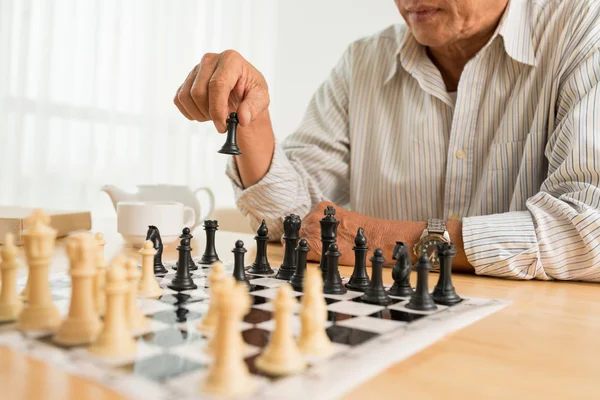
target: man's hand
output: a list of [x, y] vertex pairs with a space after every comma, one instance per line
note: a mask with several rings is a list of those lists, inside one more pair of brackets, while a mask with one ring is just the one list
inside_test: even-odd
[[234, 111], [238, 113], [239, 122], [242, 127], [248, 126], [260, 113], [268, 108], [270, 102], [267, 83], [261, 73], [238, 53], [232, 50], [228, 50], [219, 54], [208, 53], [203, 56], [201, 62], [194, 67], [177, 91], [173, 101], [183, 115], [190, 120], [195, 120], [200, 122], [213, 121], [217, 130], [222, 133], [227, 130], [226, 120], [230, 113]]

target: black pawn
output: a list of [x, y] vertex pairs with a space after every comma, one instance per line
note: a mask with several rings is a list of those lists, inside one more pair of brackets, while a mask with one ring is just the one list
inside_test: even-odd
[[244, 262], [245, 254], [247, 251], [244, 247], [244, 242], [241, 240], [236, 241], [234, 249], [231, 250], [234, 254], [234, 265], [233, 276], [237, 281], [241, 282], [245, 282], [249, 287], [251, 286], [245, 273], [245, 266]]
[[298, 246], [296, 250], [297, 255], [297, 259], [296, 268], [294, 273], [290, 279], [289, 283], [295, 291], [303, 292], [303, 288], [304, 278], [305, 273], [307, 264], [307, 256], [310, 249], [308, 246], [306, 239], [300, 239]]
[[366, 289], [364, 294], [360, 298], [360, 300], [366, 303], [381, 305], [386, 305], [392, 302], [383, 285], [382, 278], [382, 270], [385, 260], [382, 249], [378, 248], [374, 250], [374, 254], [370, 259], [372, 266], [372, 275], [370, 284]]
[[330, 247], [330, 245], [336, 242], [337, 234], [337, 228], [340, 222], [335, 219], [336, 209], [331, 206], [327, 206], [324, 212], [325, 217], [320, 220], [321, 235], [322, 249], [320, 265], [323, 280], [326, 281], [327, 271], [328, 266], [327, 264], [328, 260], [326, 253]]
[[438, 309], [428, 289], [428, 278], [429, 272], [432, 268], [432, 265], [426, 253], [422, 253], [415, 267], [417, 274], [417, 285], [415, 293], [412, 296], [410, 300], [406, 305], [406, 308], [423, 311], [428, 311]]
[[440, 269], [439, 278], [436, 286], [433, 291], [432, 296], [436, 303], [450, 306], [458, 303], [462, 300], [460, 296], [458, 296], [452, 283], [452, 260], [456, 255], [456, 250], [453, 244], [443, 242], [438, 244], [437, 253], [438, 258], [440, 261]]
[[271, 274], [274, 272], [270, 266], [267, 256], [267, 244], [269, 239], [268, 236], [268, 229], [264, 220], [263, 220], [257, 231], [257, 235], [255, 237], [257, 247], [255, 261], [250, 267], [248, 271], [250, 274], [267, 275]]
[[289, 281], [295, 270], [296, 264], [296, 247], [299, 237], [299, 233], [301, 226], [301, 220], [299, 216], [294, 214], [285, 217], [283, 224], [284, 228], [284, 234], [283, 238], [285, 243], [285, 252], [283, 261], [277, 273], [276, 278]]
[[163, 275], [167, 274], [168, 270], [164, 266], [162, 260], [163, 246], [161, 237], [159, 231], [157, 227], [153, 225], [149, 225], [146, 237], [146, 240], [150, 240], [153, 244], [154, 249], [157, 251], [154, 257], [154, 275]]
[[228, 129], [227, 130], [227, 135], [226, 142], [218, 152], [222, 154], [236, 155], [240, 155], [242, 154], [237, 144], [236, 134], [237, 130], [237, 126], [239, 122], [238, 117], [236, 112], [232, 112], [227, 120], [226, 119]]
[[215, 234], [218, 227], [218, 222], [215, 220], [205, 220], [203, 226], [206, 233], [206, 245], [204, 253], [199, 263], [204, 265], [211, 264], [219, 260], [216, 250], [215, 243]]
[[[190, 241], [190, 244], [193, 237], [190, 232], [190, 230], [188, 227], [184, 227], [180, 236], [180, 239], [184, 238], [188, 238]], [[193, 271], [198, 269], [198, 267], [193, 260], [192, 256], [190, 251], [189, 256], [188, 264], [190, 267], [190, 271]], [[178, 260], [173, 267], [174, 270], [177, 270], [179, 264]]]
[[173, 290], [178, 291], [197, 289], [197, 285], [193, 281], [189, 269], [189, 260], [188, 256], [192, 249], [190, 245], [190, 241], [187, 237], [180, 240], [180, 246], [176, 247], [179, 252], [179, 267], [174, 278], [167, 287]]
[[368, 250], [367, 241], [364, 235], [364, 229], [360, 227], [355, 238], [355, 246], [353, 250], [355, 254], [355, 264], [352, 276], [351, 277], [346, 285], [346, 288], [355, 291], [364, 292], [370, 283], [369, 277], [366, 268], [366, 258]]
[[389, 295], [401, 297], [408, 297], [412, 296], [414, 292], [410, 284], [410, 275], [412, 267], [410, 260], [408, 247], [402, 242], [396, 242], [393, 254], [393, 259], [397, 261], [392, 271], [392, 278], [394, 279], [394, 283], [388, 291]]
[[338, 266], [338, 261], [341, 254], [338, 250], [338, 246], [333, 242], [326, 253], [327, 261], [327, 274], [326, 279], [323, 286], [323, 292], [326, 294], [343, 294], [347, 292], [347, 291], [343, 284], [339, 273]]

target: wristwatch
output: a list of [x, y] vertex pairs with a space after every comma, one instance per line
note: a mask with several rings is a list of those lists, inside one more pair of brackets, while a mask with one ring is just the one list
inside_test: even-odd
[[450, 243], [450, 237], [443, 220], [437, 219], [428, 220], [426, 229], [422, 233], [418, 242], [414, 245], [413, 250], [414, 253], [417, 258], [424, 252], [427, 254], [433, 266], [433, 271], [439, 269], [439, 260], [437, 256], [437, 248], [438, 244], [443, 242]]

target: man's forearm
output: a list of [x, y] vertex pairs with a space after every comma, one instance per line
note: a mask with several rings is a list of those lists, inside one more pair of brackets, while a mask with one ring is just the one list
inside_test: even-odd
[[273, 155], [275, 143], [273, 130], [268, 109], [262, 112], [252, 124], [247, 127], [238, 126], [238, 144], [242, 153], [240, 156], [235, 156], [239, 174], [245, 189], [259, 182], [266, 174], [270, 167]]

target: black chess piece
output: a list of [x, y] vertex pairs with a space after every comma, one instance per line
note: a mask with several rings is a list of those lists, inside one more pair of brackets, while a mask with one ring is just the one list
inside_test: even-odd
[[249, 281], [245, 273], [245, 264], [244, 262], [245, 254], [247, 251], [244, 247], [244, 242], [241, 240], [236, 240], [235, 247], [231, 250], [234, 254], [234, 265], [233, 276], [237, 281], [241, 282], [245, 282], [251, 290], [252, 285], [250, 285]]
[[307, 265], [307, 256], [310, 249], [308, 246], [306, 239], [300, 239], [298, 246], [296, 250], [297, 258], [296, 268], [294, 274], [290, 277], [289, 283], [295, 291], [303, 292], [304, 277]]
[[428, 279], [429, 273], [432, 268], [432, 265], [426, 253], [422, 253], [420, 256], [415, 268], [417, 272], [417, 285], [415, 293], [412, 296], [410, 300], [406, 305], [406, 308], [423, 311], [428, 311], [438, 309], [428, 289]]
[[149, 225], [146, 237], [146, 240], [150, 240], [153, 244], [154, 249], [157, 251], [154, 257], [154, 275], [165, 275], [168, 271], [164, 266], [162, 260], [163, 246], [162, 241], [159, 230], [155, 225]]
[[328, 266], [327, 265], [328, 259], [326, 254], [331, 244], [336, 243], [337, 233], [337, 228], [340, 221], [335, 220], [336, 209], [332, 206], [327, 206], [324, 212], [325, 217], [320, 220], [322, 251], [320, 264], [323, 280], [326, 281], [327, 271]]
[[203, 227], [206, 233], [206, 245], [205, 250], [199, 263], [205, 265], [211, 264], [219, 260], [216, 250], [215, 243], [215, 234], [218, 229], [218, 221], [214, 220], [204, 220]]
[[226, 119], [228, 129], [227, 134], [226, 142], [218, 152], [222, 154], [235, 155], [240, 155], [242, 154], [237, 144], [236, 134], [237, 130], [237, 126], [239, 122], [238, 117], [236, 112], [232, 112], [227, 120]]
[[338, 261], [341, 254], [338, 250], [338, 246], [333, 242], [326, 253], [327, 259], [327, 276], [323, 286], [323, 292], [326, 294], [343, 294], [347, 292], [347, 291], [342, 282], [338, 267]]
[[283, 226], [284, 228], [284, 234], [283, 239], [285, 243], [285, 249], [283, 261], [278, 270], [276, 277], [278, 279], [289, 281], [295, 270], [296, 264], [296, 247], [299, 237], [299, 233], [301, 226], [301, 220], [299, 216], [294, 214], [290, 214], [284, 218]]
[[452, 260], [456, 255], [456, 250], [453, 244], [443, 242], [438, 244], [437, 253], [438, 258], [440, 261], [440, 271], [437, 284], [432, 293], [433, 300], [437, 303], [450, 306], [458, 303], [463, 299], [459, 296], [458, 296], [452, 283]]
[[408, 247], [402, 242], [396, 242], [396, 243], [393, 253], [393, 259], [397, 261], [392, 271], [392, 278], [394, 279], [394, 283], [388, 291], [389, 295], [401, 297], [408, 297], [412, 296], [414, 292], [410, 284], [410, 275], [412, 267], [410, 260], [409, 251]]
[[382, 273], [383, 265], [386, 260], [383, 256], [383, 251], [379, 248], [375, 249], [373, 256], [370, 259], [372, 267], [372, 274], [371, 281], [364, 294], [360, 298], [360, 300], [366, 303], [381, 305], [391, 304], [392, 300], [385, 290], [382, 280]]
[[270, 266], [267, 256], [268, 230], [264, 219], [262, 222], [257, 231], [257, 235], [255, 237], [257, 247], [255, 260], [248, 270], [249, 274], [265, 275], [269, 275], [274, 272]]
[[[184, 227], [182, 231], [182, 233], [179, 237], [180, 239], [184, 238], [188, 238], [190, 240], [190, 244], [193, 237], [190, 232], [190, 230], [188, 227]], [[189, 255], [189, 259], [188, 263], [190, 267], [190, 271], [194, 271], [198, 269], [198, 267], [193, 260], [192, 256], [190, 251]], [[177, 270], [180, 261], [176, 261], [175, 265], [173, 266], [173, 270]]]
[[178, 291], [197, 289], [197, 285], [193, 281], [189, 270], [188, 255], [191, 251], [190, 241], [187, 237], [181, 239], [180, 244], [177, 248], [179, 252], [179, 268], [178, 268], [175, 276], [171, 282], [167, 287], [173, 290]]
[[353, 248], [355, 255], [355, 264], [353, 273], [346, 285], [347, 289], [355, 291], [364, 292], [370, 283], [369, 277], [366, 268], [366, 258], [368, 250], [366, 237], [364, 235], [364, 229], [359, 226], [355, 240], [355, 245]]

